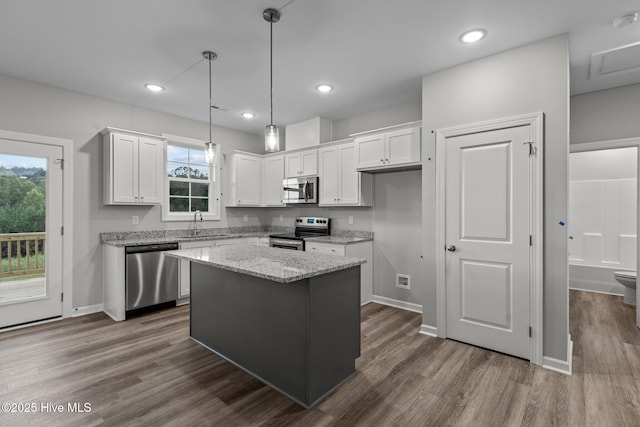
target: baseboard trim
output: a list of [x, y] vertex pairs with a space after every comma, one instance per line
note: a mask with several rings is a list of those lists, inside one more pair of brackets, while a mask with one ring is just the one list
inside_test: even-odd
[[425, 335], [433, 337], [438, 337], [437, 332], [437, 328], [429, 325], [422, 324], [420, 328], [419, 333]]
[[373, 302], [393, 307], [410, 311], [418, 313], [422, 313], [422, 305], [416, 304], [384, 297], [375, 295], [373, 297]]
[[91, 305], [92, 306], [77, 307], [73, 308], [73, 313], [71, 317], [77, 317], [96, 313], [104, 311], [104, 307], [102, 303], [101, 304]]
[[567, 375], [572, 375], [572, 363], [573, 343], [570, 334], [568, 338], [567, 348], [568, 356], [567, 361], [557, 359], [545, 356], [543, 358], [543, 368]]

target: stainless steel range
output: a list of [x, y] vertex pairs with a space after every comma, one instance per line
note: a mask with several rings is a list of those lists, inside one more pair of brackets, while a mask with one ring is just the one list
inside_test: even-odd
[[318, 217], [298, 217], [295, 221], [295, 232], [291, 234], [274, 234], [269, 236], [269, 246], [277, 248], [296, 250], [305, 250], [305, 238], [324, 236], [330, 235], [330, 219]]

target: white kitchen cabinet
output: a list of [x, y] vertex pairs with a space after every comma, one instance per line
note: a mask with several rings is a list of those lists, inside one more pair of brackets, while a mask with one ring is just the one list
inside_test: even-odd
[[263, 173], [262, 186], [262, 206], [278, 206], [280, 207], [285, 206], [283, 202], [283, 190], [284, 168], [284, 155], [278, 155], [276, 156], [270, 156], [262, 159], [263, 163], [262, 168]]
[[318, 253], [339, 256], [344, 256], [360, 258], [364, 258], [367, 262], [361, 265], [361, 305], [364, 305], [372, 301], [373, 297], [373, 246], [372, 241], [363, 241], [344, 245], [320, 242], [306, 242], [305, 247], [305, 251], [314, 253]]
[[165, 139], [159, 136], [152, 135], [112, 128], [107, 128], [102, 131], [103, 137], [104, 168], [103, 191], [103, 204], [108, 205], [150, 205], [161, 204], [162, 200], [163, 168], [163, 152]]
[[[179, 299], [188, 297], [190, 294], [190, 261], [180, 259], [179, 266], [179, 276], [178, 297]], [[201, 241], [180, 242], [180, 249], [187, 249], [200, 248], [213, 247], [215, 244], [215, 240], [208, 241], [208, 240]]]
[[227, 170], [227, 182], [226, 201], [225, 205], [228, 207], [251, 206], [261, 206], [262, 156], [244, 153], [235, 152], [225, 156], [225, 163]]
[[312, 150], [309, 150], [285, 154], [285, 176], [288, 178], [292, 178], [306, 176], [314, 176], [318, 174], [318, 152], [316, 148]]
[[370, 206], [372, 199], [372, 176], [368, 174], [362, 174], [356, 170], [355, 159], [355, 147], [353, 143], [348, 143], [325, 147], [318, 149], [320, 186], [319, 187], [319, 206], [337, 206], [341, 205], [356, 206]]
[[415, 164], [420, 164], [420, 127], [411, 127], [392, 131], [359, 136], [355, 138], [356, 168], [359, 170], [375, 170]]

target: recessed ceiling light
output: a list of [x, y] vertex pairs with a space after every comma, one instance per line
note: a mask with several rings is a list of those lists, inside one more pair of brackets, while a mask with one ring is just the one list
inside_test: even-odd
[[165, 88], [159, 85], [149, 83], [144, 85], [148, 90], [155, 92], [159, 92], [164, 91]]
[[482, 39], [487, 35], [487, 31], [482, 29], [476, 29], [474, 30], [468, 31], [461, 35], [460, 40], [461, 42], [466, 43], [474, 43]]
[[630, 12], [617, 17], [611, 22], [615, 28], [620, 29], [624, 27], [632, 24], [637, 21], [639, 13], [637, 12]]
[[250, 112], [245, 112], [241, 113], [241, 116], [246, 119], [251, 119], [255, 117], [255, 114]]
[[324, 93], [329, 92], [333, 90], [333, 87], [330, 85], [326, 84], [322, 84], [315, 87], [319, 92], [323, 92]]

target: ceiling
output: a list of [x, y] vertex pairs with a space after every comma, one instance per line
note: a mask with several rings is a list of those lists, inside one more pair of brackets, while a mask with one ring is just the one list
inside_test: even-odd
[[[282, 19], [274, 25], [274, 122], [283, 126], [319, 115], [334, 120], [420, 99], [421, 76], [462, 63], [562, 33], [570, 35], [571, 94], [578, 94], [640, 82], [640, 71], [611, 74], [589, 81], [591, 54], [640, 41], [640, 22], [617, 30], [610, 23], [617, 16], [640, 8], [636, 0], [534, 0], [449, 0], [321, 0], [1, 0], [0, 5], [0, 73], [197, 120], [208, 122], [208, 65], [200, 53], [208, 49], [219, 54], [213, 64], [213, 103], [228, 111], [214, 111], [213, 124], [259, 134], [269, 120], [269, 25], [261, 16], [266, 7], [282, 8]], [[474, 45], [465, 45], [457, 41], [462, 32], [476, 28], [488, 29], [488, 37]], [[149, 81], [167, 86], [163, 93], [151, 93], [142, 86]], [[330, 82], [336, 89], [328, 94], [317, 93], [315, 85]], [[249, 121], [239, 116], [242, 111], [253, 111], [257, 116]]]

